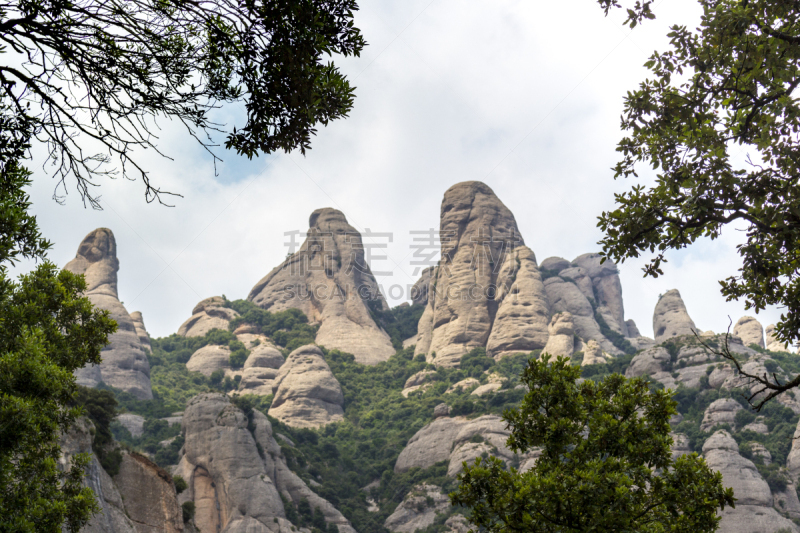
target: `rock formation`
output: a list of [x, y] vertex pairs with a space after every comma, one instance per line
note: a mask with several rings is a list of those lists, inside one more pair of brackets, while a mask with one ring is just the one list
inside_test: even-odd
[[343, 394], [340, 386], [323, 357], [323, 353], [317, 346], [307, 345], [297, 349], [289, 355], [274, 381], [274, 395], [269, 414], [290, 426], [315, 428], [343, 419]]
[[498, 306], [486, 347], [487, 353], [498, 360], [507, 355], [544, 348], [548, 341], [548, 301], [537, 265], [535, 255], [528, 247], [519, 246], [506, 253], [505, 260], [497, 278], [498, 284], [495, 300]]
[[212, 345], [207, 345], [195, 351], [186, 364], [188, 370], [194, 372], [199, 372], [208, 377], [214, 372], [218, 370], [226, 370], [230, 368], [230, 364], [229, 360], [231, 352], [229, 346]]
[[559, 276], [545, 279], [544, 285], [549, 303], [551, 313], [566, 312], [572, 314], [575, 332], [583, 341], [596, 340], [606, 352], [617, 355], [621, 353], [602, 333], [599, 326], [594, 317], [594, 311], [589, 301], [578, 285]]
[[119, 264], [116, 253], [116, 241], [110, 229], [98, 228], [87, 235], [79, 246], [77, 256], [63, 268], [76, 274], [83, 274], [86, 281], [86, 296], [96, 307], [109, 311], [111, 317], [117, 322], [118, 328], [116, 332], [109, 336], [109, 344], [102, 350], [102, 362], [98, 365], [93, 365], [77, 370], [76, 375], [78, 383], [88, 387], [95, 387], [102, 382], [108, 385], [130, 393], [139, 399], [152, 399], [149, 363], [133, 319], [119, 300], [117, 290], [117, 275]]
[[625, 321], [626, 326], [628, 330], [628, 336], [631, 338], [636, 338], [641, 336], [641, 334], [633, 318]]
[[574, 335], [574, 323], [571, 313], [567, 312], [563, 312], [554, 314], [548, 327], [549, 337], [543, 352], [556, 356], [563, 356], [570, 357], [574, 352], [574, 346], [575, 342]]
[[723, 474], [723, 486], [732, 488], [737, 499], [735, 508], [726, 507], [722, 514], [719, 530], [728, 533], [776, 532], [780, 530], [798, 533], [800, 529], [793, 522], [782, 516], [773, 508], [773, 498], [768, 485], [752, 462], [739, 454], [739, 447], [731, 435], [726, 430], [719, 430], [708, 439], [703, 446], [703, 454], [709, 467]]
[[136, 333], [139, 337], [140, 342], [143, 348], [151, 352], [152, 350], [150, 341], [150, 337], [145, 327], [142, 315], [142, 312], [137, 311], [130, 314], [132, 320], [133, 320]]
[[137, 533], [177, 533], [184, 530], [182, 512], [177, 502], [177, 496], [171, 475], [140, 454], [125, 452], [123, 456], [119, 472], [113, 479], [125, 506], [125, 512], [134, 524]]
[[624, 309], [622, 295], [622, 289], [617, 266], [611, 261], [601, 262], [601, 255], [594, 253], [588, 253], [580, 256], [573, 260], [573, 264], [585, 270], [587, 275], [591, 279], [593, 294], [597, 307], [597, 311], [604, 319], [607, 325], [613, 330], [626, 336], [631, 336], [627, 330], [627, 325], [624, 318]]
[[[438, 365], [450, 367], [458, 365], [461, 357], [473, 348], [487, 346], [499, 305], [495, 299], [500, 287], [513, 285], [513, 281], [499, 278], [500, 272], [506, 264], [506, 255], [515, 248], [524, 244], [520, 235], [513, 215], [488, 186], [479, 182], [464, 182], [455, 185], [446, 191], [441, 207], [440, 230], [442, 237], [441, 259], [431, 286], [426, 310], [421, 319], [419, 339], [416, 345], [416, 354], [426, 354], [428, 359]], [[510, 324], [504, 338], [523, 334]], [[530, 268], [538, 269], [532, 257], [533, 264], [526, 265], [526, 276], [531, 277]], [[546, 339], [540, 345], [531, 347], [516, 347], [524, 351], [544, 347]], [[509, 268], [507, 272], [516, 273], [519, 269]], [[541, 328], [546, 332], [547, 318]], [[498, 348], [503, 343], [498, 340]]]
[[427, 305], [428, 299], [429, 287], [434, 274], [435, 267], [428, 267], [423, 270], [418, 281], [412, 286], [410, 296], [414, 305]]
[[450, 502], [448, 496], [442, 492], [441, 488], [435, 485], [427, 484], [422, 484], [413, 487], [393, 513], [386, 519], [384, 526], [389, 530], [396, 533], [413, 533], [418, 530], [424, 529], [433, 524], [438, 513], [442, 513], [450, 508]]
[[394, 468], [395, 472], [404, 472], [414, 467], [427, 468], [441, 461], [449, 461], [448, 476], [456, 476], [461, 470], [463, 461], [470, 463], [485, 452], [489, 452], [496, 448], [495, 455], [510, 464], [514, 456], [513, 452], [505, 444], [509, 434], [502, 419], [494, 415], [487, 415], [471, 420], [461, 417], [449, 418], [445, 417], [437, 418], [414, 435], [400, 454]]
[[273, 345], [262, 341], [257, 347], [251, 347], [245, 343], [251, 350], [250, 354], [243, 367], [242, 378], [239, 385], [239, 390], [244, 394], [268, 395], [273, 394], [275, 384], [274, 382], [285, 359], [281, 352]]
[[775, 325], [771, 324], [766, 327], [765, 333], [766, 341], [765, 346], [767, 350], [778, 352], [789, 352], [788, 346], [784, 343], [782, 343], [776, 338], [774, 333], [775, 329]]
[[736, 429], [735, 416], [737, 412], [744, 408], [738, 402], [731, 398], [722, 398], [711, 403], [705, 411], [703, 420], [701, 424], [701, 430], [708, 431], [719, 425], [728, 424], [732, 429]]
[[360, 363], [375, 364], [386, 360], [395, 353], [388, 335], [375, 321], [375, 313], [389, 310], [366, 260], [360, 233], [348, 223], [343, 213], [335, 209], [325, 208], [313, 212], [310, 218], [308, 237], [299, 250], [257, 283], [250, 292], [247, 299], [267, 310], [275, 312], [297, 307], [306, 314], [312, 324], [320, 324], [316, 339], [319, 345], [352, 353]]
[[112, 479], [94, 456], [91, 448], [94, 426], [87, 418], [80, 418], [61, 439], [62, 456], [59, 461], [62, 468], [67, 468], [77, 453], [88, 453], [92, 457], [85, 473], [84, 484], [94, 492], [100, 511], [93, 516], [89, 524], [81, 529], [81, 533], [177, 533], [185, 529], [171, 476], [139, 454], [123, 453], [119, 473]]
[[178, 335], [189, 337], [201, 337], [213, 329], [217, 329], [228, 330], [229, 321], [238, 316], [237, 312], [224, 306], [225, 301], [222, 297], [214, 296], [203, 300], [196, 305], [192, 311], [192, 316], [182, 324], [178, 330]]
[[740, 337], [744, 345], [747, 346], [754, 344], [765, 349], [764, 334], [763, 328], [756, 318], [749, 316], [744, 316], [738, 320], [734, 327], [733, 335]]
[[581, 366], [584, 366], [607, 363], [608, 359], [597, 342], [593, 340], [589, 340], [584, 346], [584, 354]]
[[540, 267], [542, 271], [546, 271], [553, 274], [557, 274], [564, 270], [569, 268], [572, 266], [568, 260], [558, 257], [550, 257], [541, 262]]
[[116, 419], [133, 437], [137, 437], [142, 436], [145, 419], [143, 416], [130, 413], [122, 413], [117, 416]]
[[684, 335], [692, 335], [697, 328], [692, 320], [689, 316], [684, 303], [677, 289], [673, 289], [662, 295], [659, 300], [655, 308], [653, 318], [653, 329], [655, 337], [655, 341], [660, 344], [672, 337]]
[[305, 498], [313, 509], [320, 509], [328, 523], [337, 525], [341, 533], [356, 533], [347, 520], [328, 502], [309, 489], [286, 465], [281, 448], [274, 439], [271, 426], [266, 416], [255, 410], [247, 415], [233, 405], [224, 394], [200, 394], [190, 401], [184, 414], [182, 425], [185, 441], [182, 457], [174, 473], [187, 480], [188, 488], [180, 496], [179, 501], [195, 501], [195, 523], [202, 532], [237, 533], [288, 533], [296, 528], [287, 520], [282, 499], [295, 505]]

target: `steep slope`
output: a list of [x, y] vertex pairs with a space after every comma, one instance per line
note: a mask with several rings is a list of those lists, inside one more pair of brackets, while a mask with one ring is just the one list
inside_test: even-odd
[[376, 322], [378, 314], [388, 311], [388, 306], [379, 290], [378, 285], [365, 259], [364, 248], [360, 233], [348, 223], [343, 213], [335, 209], [325, 208], [313, 212], [310, 218], [308, 236], [300, 249], [256, 284], [250, 292], [248, 299], [262, 308], [274, 312], [295, 308], [302, 310], [312, 323], [320, 325], [316, 339], [317, 343], [332, 349], [339, 349], [355, 355], [358, 361], [368, 365], [387, 360], [395, 351], [387, 334]]
[[129, 393], [141, 399], [151, 399], [150, 368], [146, 352], [147, 346], [143, 346], [134, 320], [119, 300], [117, 290], [117, 273], [119, 269], [119, 262], [116, 255], [116, 243], [113, 233], [108, 228], [98, 228], [87, 235], [79, 246], [77, 256], [63, 267], [73, 273], [85, 275], [87, 288], [85, 294], [96, 307], [110, 311], [111, 316], [118, 324], [118, 330], [109, 337], [109, 345], [103, 349], [101, 364], [89, 366], [77, 371], [76, 375], [79, 384], [90, 387], [95, 387], [101, 382]]

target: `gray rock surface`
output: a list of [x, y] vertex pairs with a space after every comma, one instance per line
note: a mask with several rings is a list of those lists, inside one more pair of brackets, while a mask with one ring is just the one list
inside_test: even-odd
[[252, 346], [252, 340], [245, 338], [248, 334], [242, 334], [237, 337], [252, 351], [244, 364], [239, 389], [243, 394], [268, 395], [273, 394], [274, 382], [285, 359], [283, 355], [272, 343], [259, 339], [259, 345]]
[[130, 413], [119, 414], [116, 419], [122, 426], [126, 428], [133, 437], [138, 437], [142, 435], [145, 418], [142, 416]]
[[799, 421], [793, 436], [791, 448], [786, 461], [786, 465], [792, 480], [797, 484], [800, 477], [800, 421]]
[[642, 336], [634, 320], [633, 319], [629, 319], [625, 321], [628, 332], [628, 337], [632, 338], [636, 338]]
[[744, 316], [738, 320], [734, 327], [734, 334], [740, 338], [745, 346], [753, 344], [757, 345], [762, 348], [765, 348], [764, 335], [763, 327], [756, 318], [749, 316]]
[[416, 283], [412, 286], [410, 296], [414, 305], [427, 305], [428, 299], [429, 287], [434, 274], [435, 267], [428, 267], [423, 270], [420, 277]]
[[[484, 182], [459, 182], [446, 191], [441, 205], [440, 230], [443, 236], [440, 263], [430, 291], [428, 304], [420, 322], [416, 354], [425, 354], [429, 361], [441, 366], [453, 367], [458, 365], [462, 356], [473, 348], [487, 345], [499, 303], [492, 297], [497, 289], [511, 281], [498, 279], [509, 251], [524, 244], [518, 230], [513, 214]], [[522, 324], [515, 320], [509, 320], [509, 331], [493, 343], [497, 350], [504, 351], [504, 344], [515, 335], [524, 336], [517, 328]], [[535, 277], [531, 270], [535, 264], [526, 266], [526, 276]], [[508, 309], [509, 319], [515, 311]]]
[[605, 352], [616, 355], [621, 353], [602, 333], [595, 319], [593, 309], [587, 298], [576, 284], [565, 280], [560, 277], [552, 277], [545, 280], [544, 284], [550, 307], [551, 313], [568, 312], [572, 315], [575, 331], [579, 337], [585, 341], [592, 340], [597, 341]]
[[[449, 462], [448, 475], [453, 476], [460, 472], [463, 460], [469, 463], [486, 451], [510, 463], [514, 455], [505, 445], [509, 433], [503, 420], [496, 415], [485, 415], [470, 421], [464, 417], [444, 418], [437, 418], [414, 435], [400, 454], [395, 465], [395, 472], [404, 472], [414, 467], [427, 468], [438, 462], [447, 460]], [[482, 442], [472, 442], [479, 439]]]
[[598, 313], [602, 316], [609, 327], [613, 330], [626, 336], [630, 337], [624, 317], [624, 309], [621, 283], [617, 266], [611, 261], [601, 262], [601, 256], [596, 253], [588, 253], [580, 256], [573, 260], [573, 264], [584, 269], [591, 280]]
[[149, 351], [152, 351], [149, 335], [145, 327], [142, 315], [142, 312], [137, 311], [130, 314], [131, 318], [134, 323], [135, 330], [139, 338], [141, 344], [143, 348]]
[[518, 353], [527, 353], [534, 350], [544, 348], [548, 341], [549, 306], [541, 277], [536, 262], [535, 254], [527, 247], [519, 246], [506, 254], [505, 261], [498, 275], [498, 291], [495, 299], [498, 306], [486, 348], [488, 354], [498, 360], [507, 355]]
[[788, 346], [784, 343], [781, 343], [775, 336], [775, 325], [771, 324], [766, 327], [765, 334], [765, 345], [767, 350], [778, 352], [789, 352]]
[[393, 513], [386, 519], [384, 526], [389, 530], [396, 533], [413, 533], [420, 529], [424, 529], [433, 524], [438, 513], [446, 511], [450, 506], [450, 502], [448, 496], [442, 492], [441, 488], [435, 485], [427, 484], [422, 484], [413, 487]]
[[185, 412], [182, 425], [185, 437], [184, 452], [174, 474], [180, 475], [187, 481], [188, 487], [180, 496], [179, 501], [194, 501], [196, 506], [195, 523], [202, 532], [239, 533], [289, 533], [294, 528], [286, 518], [281, 496], [296, 505], [305, 497], [313, 509], [318, 507], [329, 524], [336, 524], [342, 533], [356, 533], [347, 520], [328, 502], [309, 489], [301, 479], [288, 469], [280, 447], [275, 440], [268, 419], [258, 411], [252, 412], [252, 422], [222, 394], [200, 394], [190, 401]]
[[704, 431], [708, 431], [716, 426], [728, 423], [733, 430], [736, 426], [735, 421], [735, 416], [738, 411], [743, 409], [740, 403], [731, 398], [721, 398], [711, 403], [707, 408], [700, 428]]
[[133, 319], [118, 298], [117, 287], [117, 275], [119, 264], [116, 253], [116, 243], [113, 233], [108, 228], [98, 228], [87, 235], [79, 246], [76, 257], [63, 268], [76, 274], [83, 274], [86, 281], [86, 296], [96, 307], [109, 311], [111, 318], [117, 322], [118, 328], [116, 332], [109, 336], [109, 344], [102, 351], [102, 363], [76, 370], [76, 377], [79, 384], [88, 387], [95, 387], [101, 382], [130, 393], [139, 399], [152, 399], [149, 364], [145, 349], [142, 344]]
[[113, 479], [124, 504], [126, 514], [134, 524], [137, 533], [177, 533], [184, 530], [182, 511], [177, 501], [177, 496], [171, 475], [140, 454], [125, 452], [122, 457], [119, 472]]
[[320, 325], [315, 342], [330, 349], [337, 349], [353, 354], [359, 363], [374, 364], [387, 360], [395, 352], [388, 335], [373, 320], [371, 310], [388, 311], [388, 306], [366, 261], [360, 233], [348, 223], [343, 213], [335, 209], [327, 208], [314, 211], [310, 217], [308, 237], [299, 250], [257, 283], [249, 293], [248, 300], [273, 313], [295, 307], [302, 310], [312, 323]]
[[720, 531], [727, 533], [776, 532], [783, 529], [793, 532], [800, 531], [794, 523], [780, 515], [773, 507], [773, 497], [767, 484], [752, 462], [740, 456], [738, 446], [732, 436], [726, 430], [719, 430], [706, 441], [703, 447], [703, 454], [709, 467], [723, 474], [723, 486], [731, 487], [737, 500], [735, 509], [727, 508], [721, 513]]
[[218, 370], [225, 370], [230, 368], [230, 364], [229, 360], [231, 352], [230, 348], [226, 346], [214, 345], [207, 345], [195, 351], [186, 364], [188, 370], [194, 372], [199, 372], [208, 377], [214, 372]]
[[228, 330], [229, 323], [232, 319], [237, 317], [238, 313], [232, 309], [224, 307], [224, 299], [219, 296], [214, 296], [203, 300], [196, 305], [192, 311], [192, 316], [183, 323], [178, 330], [178, 335], [189, 337], [201, 337], [213, 329], [217, 329]]
[[73, 457], [80, 453], [87, 453], [91, 455], [91, 460], [85, 472], [83, 484], [92, 490], [96, 497], [99, 508], [98, 513], [93, 516], [88, 525], [81, 529], [81, 533], [138, 533], [133, 523], [126, 515], [124, 503], [112, 479], [104, 470], [92, 452], [92, 434], [94, 430], [94, 426], [86, 417], [77, 420], [67, 433], [63, 435], [60, 441], [62, 455], [59, 459], [59, 467], [68, 468], [72, 463]]
[[574, 324], [572, 314], [568, 312], [560, 312], [554, 314], [548, 327], [549, 337], [547, 343], [542, 352], [550, 354], [554, 356], [563, 356], [570, 357], [574, 352], [575, 343], [574, 334]]
[[661, 343], [673, 337], [685, 335], [693, 335], [693, 331], [697, 329], [693, 321], [689, 316], [684, 303], [677, 289], [672, 289], [661, 296], [655, 308], [653, 318], [653, 329], [656, 343]]
[[605, 363], [609, 360], [603, 352], [599, 344], [593, 340], [589, 340], [583, 347], [584, 354], [581, 366], [585, 366]]
[[439, 418], [449, 416], [451, 409], [448, 405], [444, 403], [439, 403], [441, 404], [436, 405], [434, 409], [434, 418]]
[[541, 262], [541, 269], [557, 273], [569, 268], [572, 266], [569, 261], [563, 258], [559, 257], [550, 257]]
[[325, 361], [322, 352], [317, 346], [307, 345], [297, 349], [288, 356], [275, 379], [274, 386], [274, 398], [268, 413], [272, 416], [292, 427], [316, 428], [343, 419], [343, 407], [344, 399], [340, 385]]

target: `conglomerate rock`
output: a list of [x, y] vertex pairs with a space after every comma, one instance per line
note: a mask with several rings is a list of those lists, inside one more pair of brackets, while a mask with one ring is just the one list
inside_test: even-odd
[[296, 506], [305, 498], [313, 509], [319, 508], [328, 524], [335, 524], [341, 533], [356, 533], [345, 517], [327, 501], [309, 489], [301, 479], [288, 468], [281, 448], [274, 439], [271, 426], [266, 416], [256, 410], [246, 415], [224, 395], [216, 393], [205, 393], [190, 400], [182, 421], [185, 442], [181, 459], [174, 473], [187, 481], [188, 487], [180, 496], [179, 501], [195, 501], [195, 523], [202, 532], [237, 533], [288, 533], [296, 529], [286, 518], [283, 500]]
[[83, 274], [86, 281], [86, 289], [85, 296], [97, 307], [108, 311], [117, 324], [117, 331], [109, 336], [109, 343], [102, 351], [102, 362], [98, 365], [91, 365], [75, 371], [78, 384], [89, 387], [95, 387], [103, 383], [132, 394], [139, 399], [152, 399], [149, 364], [146, 352], [150, 347], [142, 345], [134, 320], [119, 300], [117, 290], [117, 273], [119, 269], [116, 243], [113, 233], [108, 228], [98, 228], [87, 235], [79, 246], [76, 257], [63, 268], [76, 274]]
[[343, 407], [344, 399], [340, 385], [328, 366], [319, 347], [312, 345], [307, 345], [294, 350], [287, 358], [274, 381], [274, 397], [269, 411], [270, 415], [290, 426], [297, 427], [320, 427], [343, 419]]
[[549, 337], [543, 352], [556, 356], [563, 356], [570, 357], [574, 352], [575, 343], [574, 332], [574, 324], [572, 314], [568, 312], [561, 312], [554, 314], [548, 327]]
[[661, 296], [655, 308], [653, 318], [653, 329], [656, 343], [661, 343], [673, 337], [685, 335], [692, 335], [697, 328], [687, 312], [685, 305], [677, 289], [672, 289]]
[[203, 300], [196, 305], [192, 311], [192, 316], [183, 323], [178, 330], [178, 335], [189, 337], [201, 337], [213, 329], [217, 329], [228, 330], [228, 326], [231, 320], [237, 317], [238, 313], [234, 310], [224, 306], [225, 301], [222, 297], [214, 296]]
[[765, 348], [764, 335], [763, 327], [756, 318], [749, 316], [744, 316], [738, 320], [734, 327], [733, 333], [740, 338], [745, 346], [753, 344], [757, 345], [762, 348]]
[[789, 352], [788, 346], [784, 343], [782, 343], [776, 338], [774, 333], [775, 329], [775, 324], [771, 324], [766, 327], [765, 332], [766, 341], [765, 344], [767, 350], [778, 352]]
[[315, 343], [330, 349], [337, 349], [353, 354], [359, 363], [374, 364], [387, 360], [395, 351], [387, 334], [375, 321], [376, 312], [381, 313], [389, 310], [365, 257], [361, 234], [348, 223], [343, 213], [330, 207], [313, 211], [309, 221], [308, 237], [299, 250], [288, 258], [255, 285], [248, 295], [248, 300], [265, 309], [274, 312], [295, 308], [304, 312], [312, 324], [320, 324]]

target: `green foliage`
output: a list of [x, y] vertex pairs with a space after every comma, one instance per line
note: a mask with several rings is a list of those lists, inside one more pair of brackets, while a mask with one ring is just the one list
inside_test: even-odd
[[250, 351], [246, 349], [243, 343], [237, 340], [234, 340], [229, 342], [229, 347], [231, 350], [231, 354], [229, 358], [229, 362], [232, 369], [238, 369], [242, 368], [247, 359], [250, 354]]
[[683, 531], [687, 532], [715, 531], [718, 523], [717, 510], [734, 502], [733, 491], [723, 488], [721, 475], [710, 470], [702, 459], [692, 453], [672, 460], [669, 418], [675, 411], [675, 403], [665, 391], [651, 391], [647, 381], [640, 379], [629, 380], [615, 373], [598, 383], [588, 379], [578, 383], [580, 369], [571, 365], [568, 358], [559, 358], [551, 363], [549, 354], [539, 361], [531, 360], [522, 379], [529, 389], [519, 409], [507, 410], [504, 417], [512, 431], [508, 443], [517, 453], [537, 446], [542, 448], [542, 454], [532, 469], [524, 474], [506, 468], [502, 461], [492, 457], [467, 467], [459, 476], [460, 487], [450, 496], [453, 503], [471, 508], [470, 521], [489, 532], [532, 531]]
[[416, 335], [419, 321], [425, 308], [425, 305], [414, 304], [407, 306], [396, 306], [384, 315], [384, 319], [382, 325], [389, 336], [395, 349], [402, 349], [402, 345], [403, 341]]
[[188, 522], [194, 518], [195, 512], [195, 503], [192, 501], [187, 501], [182, 504], [182, 511], [183, 519], [184, 523]]
[[72, 404], [81, 408], [94, 425], [95, 430], [92, 443], [92, 448], [100, 463], [112, 477], [118, 473], [122, 457], [120, 452], [116, 447], [111, 429], [112, 422], [116, 416], [118, 403], [113, 392], [106, 390], [102, 390], [79, 386], [74, 398]]
[[181, 493], [188, 488], [187, 482], [180, 476], [173, 476], [173, 481], [177, 494]]
[[[33, 134], [46, 145], [58, 178], [77, 177], [79, 194], [95, 207], [99, 204], [89, 193], [96, 179], [116, 172], [106, 164], [115, 159], [122, 167], [123, 177], [142, 177], [149, 201], [161, 193], [131, 153], [134, 147], [158, 149], [151, 124], [141, 121], [144, 116], [163, 116], [186, 125], [191, 136], [209, 151], [220, 144], [208, 137], [215, 132], [225, 135], [224, 146], [250, 158], [277, 150], [306, 152], [317, 127], [348, 115], [354, 101], [354, 89], [328, 56], [359, 55], [366, 42], [352, 22], [358, 7], [355, 0], [332, 2], [282, 0], [275, 2], [243, 2], [224, 0], [209, 3], [157, 2], [96, 2], [89, 6], [65, 0], [36, 0], [3, 4], [0, 16], [4, 53], [14, 52], [0, 67], [5, 82], [0, 89], [0, 124], [2, 128], [2, 156], [21, 157]], [[229, 128], [214, 121], [208, 116], [222, 104], [236, 102], [248, 111]], [[87, 106], [83, 94], [92, 94], [92, 120], [80, 119]], [[92, 141], [100, 143], [98, 155], [87, 151]]]
[[[116, 440], [138, 451], [146, 452], [158, 466], [165, 468], [178, 462], [180, 449], [184, 443], [180, 423], [169, 424], [166, 420], [146, 418], [143, 427], [142, 435], [134, 437], [118, 422], [112, 423], [112, 430]], [[166, 446], [160, 443], [173, 439]]]
[[[654, 53], [645, 64], [652, 76], [625, 96], [622, 126], [627, 135], [617, 144], [621, 157], [615, 168], [615, 177], [635, 176], [641, 167], [651, 167], [656, 173], [654, 186], [634, 185], [630, 191], [615, 195], [617, 209], [601, 214], [599, 225], [606, 235], [601, 242], [604, 255], [616, 263], [648, 253], [654, 254], [644, 269], [646, 275], [659, 276], [668, 250], [684, 248], [703, 238], [716, 239], [728, 224], [742, 224], [746, 241], [736, 247], [743, 263], [738, 273], [720, 281], [722, 294], [728, 299], [744, 299], [746, 308], [762, 309], [771, 304], [785, 309], [775, 331], [779, 340], [791, 342], [800, 338], [800, 263], [796, 259], [800, 250], [800, 197], [796, 183], [800, 142], [794, 133], [800, 128], [800, 102], [795, 94], [800, 81], [800, 25], [796, 2], [768, 0], [697, 0], [704, 13], [698, 27], [677, 25], [670, 28], [668, 51]], [[653, 16], [648, 2], [638, 2], [625, 21], [631, 25]], [[605, 10], [628, 2], [613, 0], [598, 0]], [[745, 163], [737, 156], [748, 153]]]
[[[28, 214], [29, 200], [22, 188], [27, 185], [29, 173], [7, 158], [0, 161], [0, 310], [0, 473], [0, 531], [61, 533], [62, 528], [77, 532], [98, 508], [91, 490], [82, 486], [83, 471], [90, 458], [85, 454], [79, 454], [65, 471], [59, 470], [58, 461], [61, 454], [59, 439], [81, 413], [78, 407], [69, 407], [77, 390], [74, 371], [88, 364], [99, 364], [101, 350], [116, 327], [106, 312], [95, 309], [87, 298], [80, 296], [86, 287], [83, 277], [60, 270], [47, 260], [16, 281], [9, 279], [7, 269], [19, 256], [42, 259], [49, 244], [41, 238], [34, 218]], [[5, 143], [10, 133], [3, 131], [0, 135]], [[6, 154], [8, 146], [4, 144], [0, 149], [0, 154]]]
[[318, 326], [310, 326], [304, 313], [298, 309], [293, 308], [275, 314], [264, 310], [247, 300], [226, 301], [224, 305], [237, 311], [240, 315], [229, 322], [229, 331], [233, 331], [241, 325], [246, 324], [256, 327], [257, 331], [271, 338], [277, 345], [285, 347], [289, 352], [301, 346], [314, 343]]

